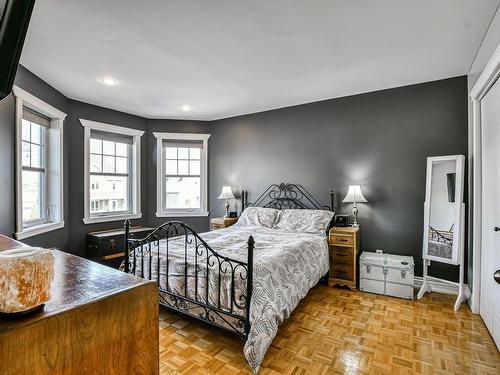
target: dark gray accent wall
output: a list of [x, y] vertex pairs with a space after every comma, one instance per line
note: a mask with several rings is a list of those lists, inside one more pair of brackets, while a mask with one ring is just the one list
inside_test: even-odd
[[[239, 190], [242, 186], [249, 191], [249, 201], [255, 199], [269, 184], [277, 182], [290, 182], [302, 185], [323, 204], [329, 204], [329, 189], [336, 191], [337, 212], [350, 213], [352, 205], [340, 203], [346, 193], [349, 184], [360, 184], [369, 203], [359, 205], [359, 220], [362, 225], [362, 250], [382, 249], [388, 252], [414, 256], [416, 263], [416, 274], [421, 276], [422, 268], [421, 255], [423, 232], [423, 205], [425, 194], [426, 157], [431, 156], [467, 153], [467, 77], [449, 79], [319, 102], [217, 121], [212, 126], [209, 166], [210, 181], [209, 186], [211, 216], [223, 215], [223, 203], [216, 199], [223, 185], [228, 184]], [[437, 264], [430, 270], [435, 276], [456, 279], [458, 268]]]
[[[209, 230], [209, 221], [208, 217], [196, 217], [168, 218], [162, 217], [158, 218], [156, 215], [157, 173], [157, 160], [156, 139], [152, 132], [194, 133], [210, 133], [212, 128], [210, 122], [198, 121], [170, 120], [148, 120], [148, 132], [147, 136], [148, 150], [148, 158], [147, 162], [148, 168], [148, 183], [147, 194], [148, 198], [149, 224], [154, 227], [158, 226], [170, 220], [179, 220], [184, 222], [196, 230], [201, 232]], [[208, 142], [209, 155], [211, 151], [211, 144], [212, 138], [210, 138]]]
[[[12, 94], [0, 101], [0, 206], [1, 210], [0, 217], [0, 233], [5, 235], [12, 236], [16, 230], [15, 223], [16, 218], [15, 201], [15, 100]], [[68, 101], [66, 97], [36, 76], [24, 67], [19, 66], [14, 84], [65, 113], [68, 113]], [[68, 189], [67, 181], [68, 177], [67, 169], [68, 151], [65, 146], [63, 157], [65, 181], [64, 185], [65, 211], [64, 215], [65, 221], [65, 227], [60, 229], [26, 239], [22, 242], [35, 246], [56, 247], [66, 251], [68, 239]], [[67, 142], [67, 132], [64, 136], [65, 145]]]
[[[27, 239], [25, 243], [49, 247], [54, 246], [80, 255], [84, 254], [86, 232], [121, 227], [121, 221], [87, 225], [83, 223], [83, 128], [78, 119], [83, 118], [147, 131], [142, 139], [142, 218], [132, 224], [156, 226], [172, 218], [156, 218], [156, 141], [152, 132], [210, 133], [209, 148], [209, 209], [212, 217], [223, 215], [224, 205], [217, 198], [223, 184], [231, 184], [236, 192], [243, 187], [249, 190], [251, 201], [272, 182], [292, 182], [302, 185], [323, 204], [329, 204], [329, 189], [335, 189], [337, 212], [350, 213], [351, 205], [340, 203], [349, 184], [360, 183], [369, 203], [360, 205], [360, 221], [362, 225], [362, 249], [367, 250], [383, 249], [389, 252], [413, 255], [417, 263], [416, 274], [421, 275], [421, 257], [426, 158], [430, 156], [467, 153], [467, 77], [461, 77], [313, 103], [211, 122], [172, 120], [152, 120], [68, 99], [20, 65], [15, 84], [64, 112], [68, 114], [65, 123], [65, 228]], [[11, 235], [15, 232], [14, 117], [15, 103], [12, 95], [0, 102], [0, 208], [0, 233]], [[435, 264], [430, 271], [437, 276], [456, 279], [456, 267]], [[208, 231], [208, 217], [178, 218], [199, 231]], [[240, 210], [239, 201], [234, 201], [231, 208]]]
[[[140, 117], [77, 101], [71, 100], [69, 106], [69, 112], [66, 122], [66, 127], [68, 136], [67, 147], [69, 151], [69, 189], [71, 197], [69, 203], [69, 234], [68, 251], [83, 256], [85, 249], [85, 237], [87, 232], [99, 230], [115, 229], [123, 226], [123, 220], [102, 223], [88, 224], [83, 224], [84, 196], [84, 129], [79, 119], [85, 119], [125, 127], [147, 131], [147, 123], [145, 119]], [[148, 225], [149, 214], [147, 202], [149, 183], [147, 156], [147, 134], [145, 133], [141, 140], [141, 201], [142, 219], [132, 220], [132, 225]]]

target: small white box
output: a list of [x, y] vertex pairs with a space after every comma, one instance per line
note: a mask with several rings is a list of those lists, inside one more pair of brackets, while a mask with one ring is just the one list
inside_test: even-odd
[[360, 257], [360, 285], [359, 289], [362, 291], [392, 296], [401, 298], [410, 299], [414, 299], [414, 261], [412, 256], [402, 256], [383, 253], [363, 252]]

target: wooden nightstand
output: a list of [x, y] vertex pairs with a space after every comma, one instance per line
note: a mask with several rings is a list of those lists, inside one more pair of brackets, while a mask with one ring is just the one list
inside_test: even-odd
[[334, 227], [330, 229], [329, 235], [330, 259], [329, 286], [341, 285], [354, 289], [357, 287], [357, 261], [359, 253], [360, 243], [360, 228], [344, 227]]
[[232, 218], [220, 217], [218, 218], [214, 218], [210, 220], [210, 230], [215, 230], [229, 227], [237, 222], [238, 218]]

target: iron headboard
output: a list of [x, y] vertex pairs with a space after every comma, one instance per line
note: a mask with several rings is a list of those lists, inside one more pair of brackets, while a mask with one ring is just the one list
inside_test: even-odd
[[250, 206], [280, 209], [326, 209], [334, 212], [334, 191], [330, 190], [330, 206], [321, 205], [302, 187], [296, 184], [286, 183], [280, 183], [278, 184], [272, 184], [259, 196], [255, 202], [251, 203], [248, 202], [248, 191], [244, 190], [241, 191], [242, 205], [243, 209]]

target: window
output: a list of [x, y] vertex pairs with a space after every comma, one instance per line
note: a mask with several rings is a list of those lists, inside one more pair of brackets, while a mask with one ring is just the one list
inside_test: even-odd
[[[90, 143], [90, 179], [92, 188], [90, 194], [91, 201], [99, 200], [103, 202], [103, 206], [93, 210], [91, 205], [91, 214], [124, 213], [130, 214], [132, 209], [130, 204], [129, 193], [131, 189], [130, 185], [132, 137], [118, 137], [122, 139], [116, 139], [116, 135], [91, 130]], [[117, 207], [117, 201], [121, 202]]]
[[85, 129], [85, 187], [85, 209], [83, 221], [89, 223], [138, 218], [142, 216], [140, 209], [140, 144], [143, 131], [80, 119]]
[[46, 189], [45, 146], [46, 142], [45, 138], [46, 134], [45, 129], [50, 123], [49, 119], [37, 113], [26, 108], [23, 108], [22, 131], [22, 205], [23, 227], [29, 227], [38, 223], [43, 223], [47, 222], [46, 202], [45, 195]]
[[16, 86], [12, 89], [16, 100], [16, 189], [17, 193], [16, 210], [17, 214], [16, 227], [16, 238], [22, 239], [64, 227], [63, 194], [63, 178], [62, 174], [63, 162], [62, 158], [63, 146], [63, 122], [66, 115], [58, 110]]
[[176, 216], [207, 216], [207, 155], [209, 134], [160, 133], [153, 133], [157, 139], [157, 150], [161, 150], [157, 154], [157, 217]]

